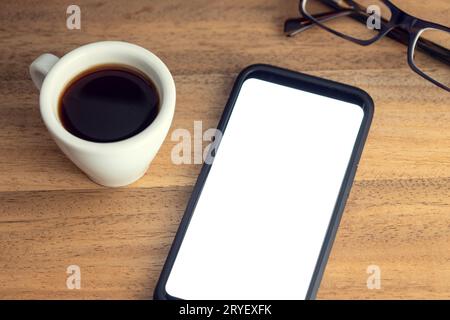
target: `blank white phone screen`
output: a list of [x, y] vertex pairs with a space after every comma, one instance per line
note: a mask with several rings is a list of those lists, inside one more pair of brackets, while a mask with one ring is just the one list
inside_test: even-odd
[[317, 261], [364, 115], [360, 106], [255, 78], [245, 80], [242, 86], [215, 158], [167, 281], [165, 290], [169, 295], [183, 299], [305, 299]]

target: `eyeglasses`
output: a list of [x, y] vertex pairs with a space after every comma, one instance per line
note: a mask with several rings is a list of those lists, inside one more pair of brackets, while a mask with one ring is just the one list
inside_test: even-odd
[[[303, 17], [286, 20], [284, 30], [289, 37], [317, 25], [330, 32], [345, 39], [364, 46], [372, 44], [386, 35], [408, 46], [408, 64], [416, 73], [440, 87], [450, 92], [450, 28], [414, 17], [401, 10], [388, 0], [301, 0], [299, 4], [299, 11]], [[345, 19], [347, 23], [340, 23]]]

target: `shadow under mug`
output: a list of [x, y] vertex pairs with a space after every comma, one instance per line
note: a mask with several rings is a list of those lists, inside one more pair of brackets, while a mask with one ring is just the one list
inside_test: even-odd
[[[169, 130], [175, 110], [176, 92], [174, 80], [167, 67], [156, 55], [141, 47], [130, 43], [115, 41], [104, 41], [84, 45], [68, 53], [61, 58], [48, 53], [39, 56], [30, 66], [30, 75], [35, 85], [40, 91], [40, 111], [44, 122], [53, 139], [66, 156], [72, 161], [95, 182], [104, 186], [115, 187], [127, 185], [139, 179], [144, 175], [163, 142]], [[139, 70], [150, 78], [156, 86], [160, 99], [159, 111], [153, 122], [141, 132], [129, 138], [115, 142], [101, 143], [84, 140], [72, 134], [64, 128], [58, 114], [58, 102], [61, 94], [69, 82], [83, 72], [97, 66], [107, 64], [118, 64], [131, 67]]]

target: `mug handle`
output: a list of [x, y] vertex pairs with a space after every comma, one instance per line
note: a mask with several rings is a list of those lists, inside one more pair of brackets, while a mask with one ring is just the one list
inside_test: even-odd
[[51, 69], [57, 62], [59, 59], [58, 57], [52, 54], [48, 53], [44, 53], [34, 60], [31, 64], [29, 68], [30, 75], [33, 82], [39, 91], [45, 78], [48, 73]]

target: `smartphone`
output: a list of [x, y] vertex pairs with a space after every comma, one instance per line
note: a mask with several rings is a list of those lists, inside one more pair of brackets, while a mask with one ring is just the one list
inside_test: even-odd
[[373, 100], [362, 90], [342, 84], [267, 65], [253, 65], [240, 72], [217, 129], [223, 134], [212, 162], [204, 164], [163, 269], [154, 294], [155, 299], [314, 299], [316, 294], [350, 189], [373, 115]]

